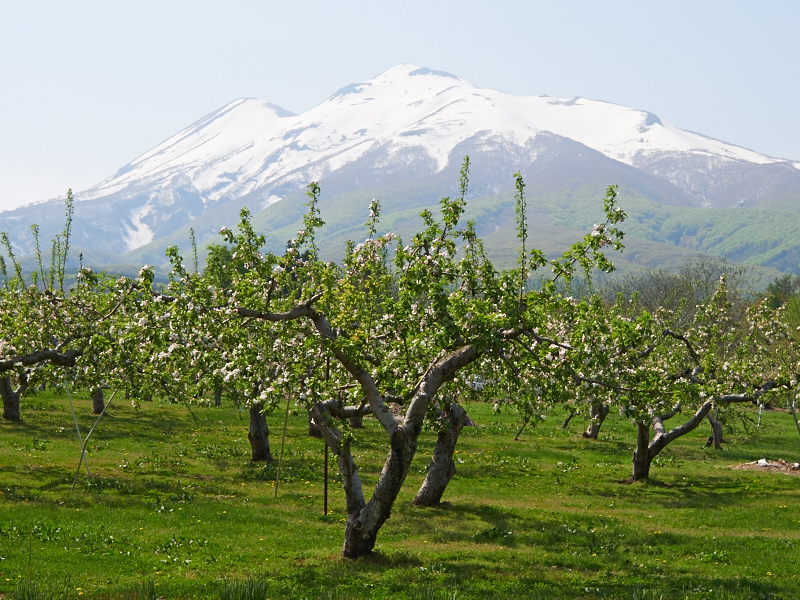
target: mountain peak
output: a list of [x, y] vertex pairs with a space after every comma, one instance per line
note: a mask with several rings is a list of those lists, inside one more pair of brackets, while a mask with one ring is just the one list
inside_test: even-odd
[[329, 102], [349, 96], [354, 96], [366, 94], [370, 91], [387, 90], [391, 92], [392, 88], [406, 92], [413, 90], [428, 93], [432, 90], [441, 91], [456, 86], [469, 89], [474, 87], [470, 83], [456, 75], [447, 72], [409, 64], [401, 64], [393, 67], [365, 82], [357, 83], [352, 83], [340, 89], [330, 97]]
[[458, 76], [444, 71], [435, 70], [425, 67], [420, 67], [410, 64], [400, 64], [391, 68], [374, 78], [374, 80], [380, 80], [384, 79], [393, 80], [404, 77], [416, 77], [429, 76], [441, 78], [445, 78], [463, 82], [464, 80]]
[[373, 86], [394, 85], [405, 87], [414, 86], [423, 86], [427, 88], [450, 87], [455, 85], [460, 87], [475, 88], [470, 83], [458, 76], [447, 72], [409, 64], [401, 64], [393, 67], [376, 76], [366, 83]]

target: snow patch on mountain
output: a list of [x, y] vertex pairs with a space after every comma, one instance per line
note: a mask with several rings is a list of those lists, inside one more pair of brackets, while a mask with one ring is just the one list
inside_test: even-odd
[[136, 249], [150, 242], [154, 239], [154, 231], [142, 220], [152, 211], [152, 207], [149, 203], [133, 210], [129, 214], [129, 223], [124, 223], [125, 231], [123, 234], [123, 239], [128, 250]]

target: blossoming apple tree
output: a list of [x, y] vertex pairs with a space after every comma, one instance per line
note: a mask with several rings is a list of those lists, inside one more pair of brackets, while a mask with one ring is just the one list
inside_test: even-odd
[[[800, 367], [790, 345], [779, 343], [790, 339], [790, 334], [777, 313], [763, 303], [748, 308], [743, 324], [728, 301], [725, 282], [723, 277], [716, 292], [708, 302], [698, 306], [690, 322], [679, 331], [674, 328], [675, 319], [671, 312], [662, 308], [629, 316], [630, 308], [623, 299], [610, 306], [597, 297], [564, 305], [560, 315], [569, 322], [569, 333], [563, 337], [560, 347], [565, 357], [575, 399], [589, 403], [600, 401], [616, 405], [636, 424], [637, 434], [630, 482], [648, 479], [652, 460], [673, 441], [695, 429], [714, 408], [754, 402], [766, 394], [796, 388]], [[677, 426], [668, 429], [666, 422], [679, 416], [687, 411]]]
[[[160, 318], [183, 324], [161, 333], [160, 351], [151, 355], [174, 361], [157, 367], [174, 380], [198, 382], [203, 375], [203, 336], [230, 340], [222, 346], [215, 370], [242, 381], [248, 401], [269, 403], [294, 392], [313, 412], [315, 421], [338, 461], [348, 508], [342, 555], [352, 558], [370, 553], [408, 473], [426, 417], [459, 416], [447, 391], [467, 384], [475, 366], [503, 361], [508, 348], [521, 337], [539, 341], [545, 355], [552, 314], [562, 303], [553, 285], [533, 294], [525, 294], [524, 287], [532, 271], [549, 263], [541, 251], [526, 249], [524, 183], [517, 179], [518, 230], [521, 246], [518, 268], [499, 272], [488, 259], [472, 223], [463, 224], [469, 163], [464, 161], [459, 196], [441, 200], [439, 217], [427, 210], [422, 213], [423, 228], [406, 245], [392, 233], [379, 234], [379, 201], [371, 203], [364, 242], [349, 245], [341, 267], [319, 259], [314, 239], [322, 223], [317, 206], [319, 187], [312, 183], [304, 226], [282, 256], [261, 253], [262, 238], [254, 233], [245, 210], [237, 232], [223, 230], [238, 267], [230, 272], [230, 288], [225, 293], [185, 274], [176, 279]], [[606, 220], [560, 258], [550, 262], [555, 278], [569, 278], [576, 269], [612, 268], [601, 250], [606, 246], [620, 247], [621, 232], [617, 227], [625, 215], [616, 205], [616, 191], [610, 188], [605, 203]], [[372, 496], [365, 495], [351, 447], [356, 443], [346, 419], [369, 412], [385, 430], [387, 457]], [[453, 469], [429, 469], [439, 481], [427, 481], [419, 496], [440, 498]], [[404, 406], [400, 418], [389, 410], [390, 400]], [[452, 448], [444, 450], [444, 459], [452, 461]], [[564, 377], [554, 368], [548, 377]], [[180, 272], [178, 257], [172, 266]]]

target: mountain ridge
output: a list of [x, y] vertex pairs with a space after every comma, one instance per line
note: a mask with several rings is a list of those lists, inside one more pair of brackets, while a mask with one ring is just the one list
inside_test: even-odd
[[[528, 178], [560, 173], [563, 186], [581, 179], [580, 169], [592, 168], [594, 181], [607, 175], [606, 184], [625, 182], [633, 192], [664, 206], [720, 208], [752, 208], [786, 196], [790, 205], [800, 198], [800, 163], [780, 159], [674, 127], [653, 113], [597, 100], [512, 95], [478, 87], [451, 73], [406, 64], [398, 65], [367, 81], [342, 87], [317, 106], [299, 115], [261, 99], [239, 99], [211, 112], [119, 169], [114, 175], [76, 195], [75, 244], [91, 257], [123, 257], [149, 253], [166, 239], [213, 214], [221, 226], [234, 224], [240, 204], [246, 201], [253, 213], [281, 211], [280, 203], [312, 181], [318, 181], [327, 196], [391, 184], [403, 187], [422, 180], [431, 183], [426, 196], [445, 195], [457, 182], [457, 175], [448, 183], [440, 175], [456, 171], [465, 153], [473, 156], [472, 196], [500, 195], [511, 188], [513, 173], [519, 170]], [[52, 201], [0, 213], [0, 230], [14, 230], [14, 246], [24, 253], [32, 250], [19, 225], [38, 222], [45, 237], [60, 229]], [[200, 243], [214, 238], [209, 228], [204, 226]]]

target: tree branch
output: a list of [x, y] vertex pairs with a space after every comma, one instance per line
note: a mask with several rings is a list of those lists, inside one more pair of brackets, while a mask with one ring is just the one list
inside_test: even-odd
[[63, 352], [53, 349], [46, 348], [23, 355], [12, 356], [0, 361], [0, 372], [4, 372], [12, 369], [17, 366], [29, 366], [43, 362], [49, 361], [56, 365], [70, 367], [74, 366], [77, 358], [83, 354], [83, 349], [74, 349]]

